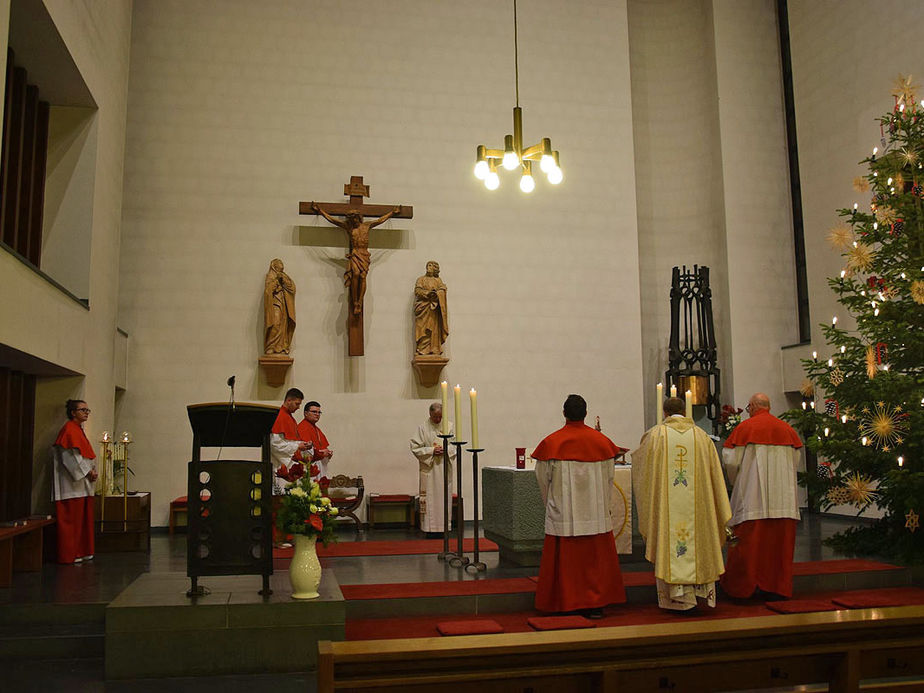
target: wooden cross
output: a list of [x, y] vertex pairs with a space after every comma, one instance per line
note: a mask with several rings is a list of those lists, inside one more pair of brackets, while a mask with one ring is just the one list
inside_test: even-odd
[[[364, 355], [363, 312], [363, 300], [366, 288], [366, 276], [370, 268], [369, 231], [390, 218], [413, 218], [413, 206], [395, 205], [363, 204], [363, 198], [369, 196], [369, 186], [363, 184], [363, 176], [352, 176], [350, 182], [344, 185], [344, 194], [350, 198], [348, 203], [337, 203], [299, 202], [299, 214], [319, 214], [333, 224], [345, 230], [349, 236], [350, 248], [347, 258], [349, 263], [344, 276], [349, 292], [348, 318], [349, 356]], [[362, 216], [375, 216], [374, 220], [364, 221]], [[344, 217], [343, 222], [335, 217]]]

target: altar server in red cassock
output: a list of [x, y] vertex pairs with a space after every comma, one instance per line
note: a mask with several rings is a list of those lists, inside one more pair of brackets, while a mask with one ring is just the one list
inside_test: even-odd
[[728, 548], [726, 571], [721, 580], [722, 589], [732, 597], [747, 598], [759, 590], [786, 597], [792, 596], [792, 568], [796, 526], [800, 518], [796, 496], [796, 467], [802, 442], [793, 428], [770, 413], [770, 400], [764, 393], [758, 393], [752, 396], [747, 408], [750, 417], [735, 428], [724, 444], [723, 455], [733, 489], [731, 499], [732, 517], [728, 524], [738, 538], [738, 544]]
[[605, 605], [625, 602], [626, 598], [615, 544], [610, 510], [615, 460], [624, 451], [603, 434], [584, 424], [587, 408], [582, 396], [571, 394], [564, 403], [565, 426], [545, 438], [531, 455], [536, 461], [536, 474], [545, 506], [545, 536], [535, 602], [537, 610], [548, 612], [579, 611], [592, 618], [602, 617]]
[[304, 397], [302, 392], [296, 388], [291, 388], [287, 392], [283, 403], [271, 430], [270, 442], [271, 448], [271, 459], [274, 473], [274, 495], [281, 495], [284, 491], [286, 482], [275, 475], [282, 465], [290, 466], [294, 462], [302, 462], [302, 451], [309, 449], [311, 444], [302, 440], [298, 431], [298, 426], [293, 414], [300, 407]]
[[304, 418], [298, 425], [298, 432], [301, 439], [312, 444], [312, 450], [311, 455], [304, 455], [305, 460], [312, 463], [312, 472], [316, 470], [311, 476], [316, 480], [322, 477], [328, 477], [328, 464], [334, 453], [330, 448], [328, 440], [317, 424], [321, 415], [321, 405], [316, 401], [309, 401], [304, 408]]
[[94, 461], [96, 456], [82, 427], [91, 412], [84, 400], [68, 400], [66, 406], [68, 420], [59, 433], [53, 445], [54, 470], [53, 493], [56, 508], [57, 528], [57, 559], [59, 563], [77, 563], [94, 558], [94, 483], [98, 477]]

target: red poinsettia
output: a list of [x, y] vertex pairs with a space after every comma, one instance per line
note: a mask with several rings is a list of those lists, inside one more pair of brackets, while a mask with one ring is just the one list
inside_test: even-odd
[[326, 495], [329, 488], [331, 482], [329, 478], [325, 476], [323, 476], [318, 479], [318, 483], [321, 489], [322, 494]]
[[317, 464], [312, 463], [310, 466], [310, 473], [312, 478], [317, 477], [320, 472], [319, 468]]
[[288, 482], [295, 482], [305, 476], [305, 466], [296, 461], [289, 469], [284, 464], [280, 466], [276, 473], [276, 476]]
[[323, 521], [321, 517], [317, 514], [311, 514], [308, 519], [305, 520], [305, 524], [309, 524], [319, 532], [323, 530]]

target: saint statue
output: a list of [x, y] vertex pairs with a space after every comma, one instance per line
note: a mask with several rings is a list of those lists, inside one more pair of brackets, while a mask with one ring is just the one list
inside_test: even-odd
[[264, 303], [264, 353], [268, 355], [273, 354], [288, 354], [296, 325], [295, 316], [295, 284], [284, 271], [283, 263], [279, 258], [272, 260], [265, 280]]
[[414, 307], [415, 325], [416, 355], [442, 355], [442, 346], [449, 334], [447, 302], [446, 297], [447, 287], [439, 277], [440, 267], [436, 261], [428, 261], [426, 267], [426, 274], [416, 281], [414, 293], [415, 297]]
[[369, 231], [402, 211], [401, 206], [396, 206], [386, 214], [374, 220], [363, 221], [363, 216], [358, 210], [349, 210], [345, 215], [345, 220], [341, 221], [329, 214], [315, 202], [311, 202], [311, 211], [322, 216], [331, 223], [346, 231], [350, 239], [350, 251], [347, 255], [348, 265], [344, 275], [344, 284], [350, 288], [351, 313], [355, 315], [362, 315], [364, 294], [366, 290], [366, 277], [369, 270], [371, 258], [369, 250]]

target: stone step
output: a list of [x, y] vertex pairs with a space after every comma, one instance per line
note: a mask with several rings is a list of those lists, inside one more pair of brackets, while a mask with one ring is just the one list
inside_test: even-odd
[[69, 624], [7, 625], [0, 627], [0, 660], [26, 660], [98, 658], [104, 656], [105, 640], [104, 624], [100, 623]]

